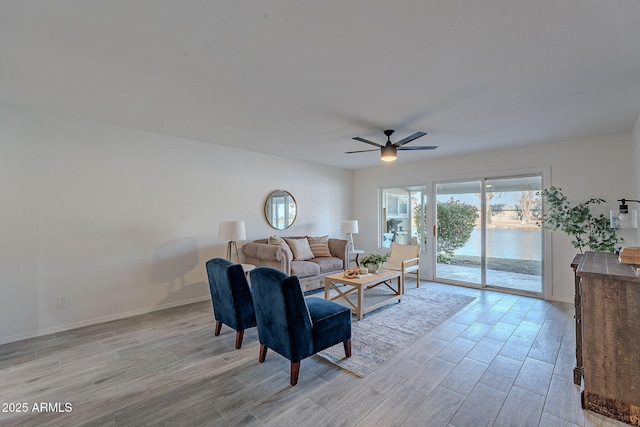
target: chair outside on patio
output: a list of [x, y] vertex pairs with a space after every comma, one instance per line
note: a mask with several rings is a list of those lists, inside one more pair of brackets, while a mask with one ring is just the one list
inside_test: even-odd
[[405, 288], [405, 275], [408, 273], [416, 275], [416, 287], [419, 287], [420, 275], [419, 257], [420, 247], [419, 245], [402, 245], [395, 242], [391, 244], [391, 250], [388, 261], [383, 266], [383, 268], [401, 271], [400, 280], [401, 293], [404, 294]]

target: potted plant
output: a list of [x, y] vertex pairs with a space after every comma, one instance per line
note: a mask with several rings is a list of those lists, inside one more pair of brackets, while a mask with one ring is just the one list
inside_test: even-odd
[[388, 259], [389, 254], [382, 255], [378, 254], [369, 254], [362, 258], [361, 263], [368, 268], [369, 273], [376, 273], [377, 271]]
[[541, 221], [543, 226], [551, 231], [561, 230], [571, 237], [571, 243], [573, 247], [579, 249], [581, 255], [586, 250], [606, 252], [613, 252], [617, 251], [622, 240], [616, 234], [616, 230], [610, 227], [610, 220], [602, 212], [597, 216], [590, 211], [590, 205], [605, 203], [605, 200], [598, 198], [592, 198], [576, 205], [572, 206], [560, 188], [551, 187], [539, 193], [544, 199], [547, 211], [542, 217]]

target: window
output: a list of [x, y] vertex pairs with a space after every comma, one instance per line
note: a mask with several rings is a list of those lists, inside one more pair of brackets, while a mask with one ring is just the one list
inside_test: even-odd
[[382, 203], [381, 210], [380, 235], [380, 246], [384, 248], [390, 248], [393, 242], [401, 244], [421, 244], [421, 248], [424, 248], [425, 237], [423, 228], [425, 211], [424, 206], [426, 190], [424, 187], [405, 187], [403, 188], [390, 188], [381, 190], [381, 199]]
[[[395, 217], [406, 218], [410, 218], [409, 211], [409, 196], [400, 194], [388, 193], [387, 192], [386, 196], [386, 211], [387, 217], [391, 218]], [[390, 189], [389, 191], [393, 190], [398, 191], [403, 191], [399, 189]]]
[[540, 217], [541, 203], [538, 193], [542, 188], [542, 173], [533, 174], [436, 183], [437, 214], [436, 259], [436, 280], [467, 283], [488, 287], [504, 288], [539, 294], [543, 292], [542, 260], [543, 256], [543, 232], [537, 221]]
[[398, 198], [398, 215], [402, 217], [408, 217], [409, 215], [409, 207], [408, 198], [403, 196]]

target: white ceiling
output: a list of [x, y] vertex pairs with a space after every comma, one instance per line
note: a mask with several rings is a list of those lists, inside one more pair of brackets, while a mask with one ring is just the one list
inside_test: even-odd
[[411, 161], [619, 132], [630, 131], [640, 112], [640, 0], [431, 0], [399, 1], [368, 0], [276, 1], [136, 0], [0, 0], [0, 102], [36, 107], [109, 123], [351, 169], [381, 165], [379, 152], [346, 155], [344, 151], [372, 148], [351, 138], [357, 136], [384, 143], [383, 129], [396, 129], [392, 142], [420, 130], [429, 133], [410, 145], [439, 145], [438, 150], [399, 152], [399, 162]]

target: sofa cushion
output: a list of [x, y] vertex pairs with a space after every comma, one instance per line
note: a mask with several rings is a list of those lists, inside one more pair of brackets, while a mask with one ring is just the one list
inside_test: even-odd
[[281, 246], [285, 251], [288, 255], [289, 259], [293, 259], [293, 254], [290, 247], [289, 246], [285, 240], [277, 236], [273, 235], [268, 238], [268, 244]]
[[343, 263], [340, 258], [332, 257], [318, 257], [308, 261], [318, 265], [321, 273], [324, 273], [343, 269]]
[[308, 241], [312, 252], [315, 258], [320, 257], [331, 257], [332, 255], [330, 251], [328, 243], [329, 239], [328, 234], [327, 236], [317, 237], [313, 237], [307, 236]]
[[321, 270], [319, 265], [313, 262], [307, 261], [291, 261], [291, 276], [306, 277], [320, 274]]
[[313, 259], [314, 255], [310, 248], [308, 239], [305, 237], [303, 238], [285, 238], [286, 243], [288, 244], [291, 249], [293, 253], [293, 259], [299, 261], [303, 261]]

